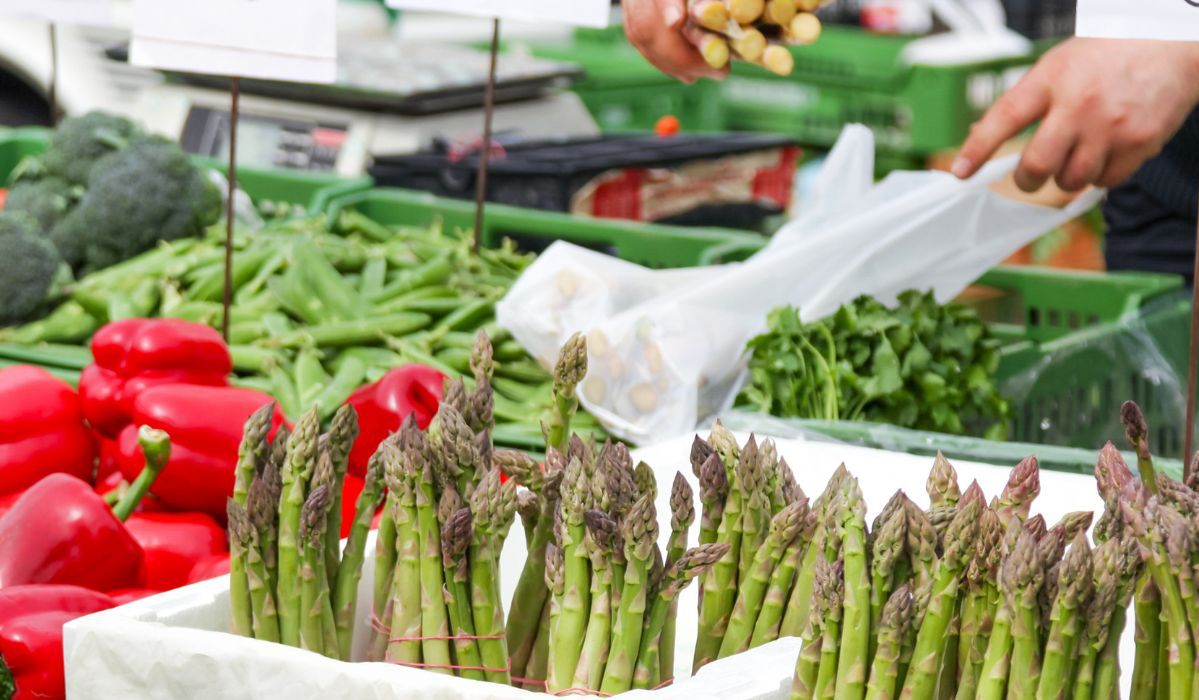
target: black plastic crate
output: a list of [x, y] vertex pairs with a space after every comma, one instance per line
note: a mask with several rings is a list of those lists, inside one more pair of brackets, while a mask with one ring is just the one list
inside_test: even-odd
[[[492, 149], [486, 193], [488, 201], [541, 210], [570, 212], [574, 195], [603, 176], [636, 169], [670, 169], [749, 153], [780, 151], [779, 182], [773, 183], [776, 194], [790, 187], [799, 151], [792, 139], [773, 135], [743, 134], [658, 136], [637, 134], [578, 139], [504, 142], [503, 138], [496, 139], [499, 147]], [[478, 150], [463, 151], [440, 139], [429, 150], [414, 154], [376, 156], [369, 172], [378, 185], [426, 191], [440, 196], [467, 199], [475, 197]], [[772, 199], [759, 198], [739, 203], [701, 206], [667, 217], [648, 217], [618, 206], [597, 216], [678, 224], [752, 228], [785, 209], [786, 196]]]

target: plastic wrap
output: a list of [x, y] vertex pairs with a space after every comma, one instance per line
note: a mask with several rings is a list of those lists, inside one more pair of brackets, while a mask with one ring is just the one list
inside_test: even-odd
[[535, 356], [548, 364], [572, 331], [589, 334], [590, 367], [580, 400], [612, 433], [640, 444], [684, 431], [729, 407], [744, 379], [743, 344], [764, 328], [767, 311], [784, 304], [798, 305], [805, 320], [819, 319], [861, 294], [871, 294], [888, 304], [909, 288], [932, 289], [941, 302], [952, 298], [985, 271], [1040, 234], [1092, 207], [1101, 193], [1086, 194], [1061, 210], [1014, 202], [989, 189], [1015, 168], [1015, 157], [991, 163], [969, 182], [939, 172], [897, 172], [873, 186], [873, 136], [864, 126], [848, 126], [824, 167], [811, 208], [776, 234], [765, 249], [746, 262], [691, 270], [653, 271], [560, 242], [554, 245], [525, 272], [497, 308], [497, 319]]

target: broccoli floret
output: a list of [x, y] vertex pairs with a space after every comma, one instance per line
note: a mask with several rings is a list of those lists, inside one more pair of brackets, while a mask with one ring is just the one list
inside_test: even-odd
[[126, 118], [107, 113], [95, 111], [81, 116], [68, 118], [62, 121], [53, 135], [42, 160], [46, 169], [50, 174], [59, 176], [74, 184], [86, 184], [94, 166], [101, 158], [124, 147], [141, 133], [139, 126]]
[[79, 271], [86, 261], [86, 246], [88, 235], [85, 219], [81, 216], [79, 207], [75, 207], [49, 232], [48, 238], [54, 246], [62, 260], [74, 270]]
[[42, 232], [49, 232], [64, 218], [77, 201], [82, 192], [80, 188], [59, 177], [48, 177], [38, 180], [23, 180], [10, 189], [5, 204], [6, 211], [24, 213], [35, 221]]
[[[85, 270], [100, 269], [132, 257], [154, 246], [158, 241], [198, 236], [219, 219], [221, 212], [221, 195], [218, 189], [175, 143], [160, 137], [142, 136], [125, 149], [106, 156], [96, 163], [85, 194], [75, 211], [63, 222], [84, 237]], [[79, 220], [72, 222], [77, 213]]]
[[45, 301], [60, 270], [61, 262], [52, 244], [39, 236], [34, 221], [23, 214], [5, 211], [0, 213], [0, 250], [3, 254], [0, 258], [0, 326], [14, 325], [31, 319]]

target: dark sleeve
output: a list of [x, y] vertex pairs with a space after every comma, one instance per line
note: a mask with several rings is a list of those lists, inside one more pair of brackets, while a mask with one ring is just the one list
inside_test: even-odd
[[1109, 269], [1153, 271], [1180, 274], [1190, 279], [1195, 252], [1196, 222], [1199, 206], [1199, 111], [1195, 111], [1158, 156], [1147, 162], [1129, 181], [1110, 192], [1103, 206], [1107, 227], [1105, 253]]

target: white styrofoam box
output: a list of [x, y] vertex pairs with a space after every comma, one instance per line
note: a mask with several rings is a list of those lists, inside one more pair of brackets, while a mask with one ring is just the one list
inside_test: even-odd
[[[230, 698], [286, 698], [290, 700], [352, 698], [530, 698], [536, 694], [493, 684], [474, 682], [385, 663], [343, 663], [301, 650], [228, 634], [228, 577], [220, 577], [72, 621], [63, 628], [67, 691], [72, 700]], [[690, 665], [697, 625], [697, 586], [691, 585], [680, 597], [676, 657], [676, 684], [660, 690], [630, 692], [629, 697], [652, 694], [654, 698], [756, 700], [787, 698], [799, 640], [785, 639], [709, 665], [691, 678]], [[808, 495], [817, 495], [842, 461], [860, 481], [872, 518], [896, 489], [902, 489], [918, 503], [928, 504], [924, 486], [932, 459], [850, 446], [778, 440], [778, 450], [794, 470], [798, 481]], [[1052, 523], [1070, 511], [1102, 508], [1091, 477], [1046, 471], [1041, 474], [1042, 494], [1032, 509]], [[680, 471], [696, 487], [688, 462], [691, 434], [634, 452], [633, 458], [654, 466], [659, 481], [658, 508], [661, 546], [665, 547], [669, 532], [669, 494], [675, 471]], [[509, 602], [525, 558], [523, 529], [513, 526], [501, 557], [502, 595]], [[955, 462], [963, 488], [975, 478], [988, 496], [999, 494], [1011, 468]], [[358, 620], [369, 620], [373, 567], [373, 540], [368, 544], [358, 603]], [[363, 659], [368, 626], [361, 621], [355, 632], [354, 659]], [[1131, 622], [1120, 647], [1123, 669], [1131, 671]]]

